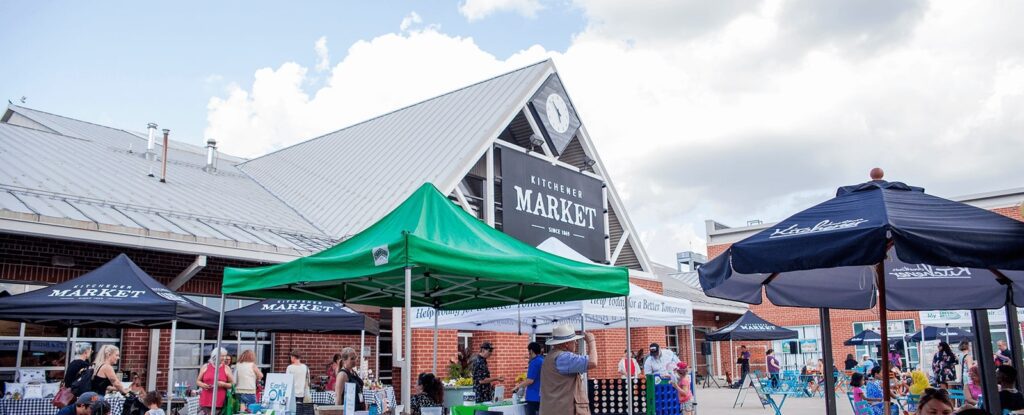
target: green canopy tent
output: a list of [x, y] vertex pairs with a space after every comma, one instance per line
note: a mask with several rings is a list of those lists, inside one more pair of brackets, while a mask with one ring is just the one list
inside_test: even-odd
[[[225, 268], [222, 294], [285, 299], [329, 299], [344, 303], [404, 308], [408, 319], [413, 305], [444, 309], [475, 309], [508, 305], [628, 296], [628, 269], [578, 262], [539, 250], [485, 224], [453, 203], [428, 182], [386, 216], [360, 233], [327, 250], [283, 264], [254, 268]], [[406, 323], [404, 337], [405, 367], [402, 373], [402, 402], [408, 409], [411, 380], [411, 326]]]

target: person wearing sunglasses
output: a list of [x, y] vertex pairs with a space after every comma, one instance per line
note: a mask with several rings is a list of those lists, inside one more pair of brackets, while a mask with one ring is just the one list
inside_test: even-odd
[[919, 400], [917, 414], [920, 415], [949, 415], [954, 413], [954, 405], [946, 389], [927, 388], [924, 392]]

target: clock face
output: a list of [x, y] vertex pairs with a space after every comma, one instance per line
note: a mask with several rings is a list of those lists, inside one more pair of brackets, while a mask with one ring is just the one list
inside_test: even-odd
[[554, 131], [561, 134], [567, 132], [570, 122], [570, 114], [566, 102], [559, 93], [552, 93], [547, 97], [546, 104], [546, 114], [550, 125]]

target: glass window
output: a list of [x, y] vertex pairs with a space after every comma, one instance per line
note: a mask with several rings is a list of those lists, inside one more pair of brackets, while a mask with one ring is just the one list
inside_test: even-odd
[[[917, 331], [915, 327], [915, 321], [911, 319], [905, 320], [896, 320], [888, 322], [888, 334], [890, 338], [900, 338], [907, 334]], [[899, 343], [904, 349], [897, 351], [901, 354], [904, 367], [917, 367], [919, 360], [918, 349], [915, 347], [907, 347], [904, 343]], [[856, 346], [855, 360], [861, 361], [864, 354], [868, 354], [873, 359], [877, 362], [882, 358], [881, 348], [877, 345], [873, 346]], [[873, 330], [878, 332], [881, 324], [877, 321], [871, 321], [869, 322], [857, 322], [853, 323], [854, 335], [864, 330]]]
[[[59, 328], [33, 324], [10, 322], [0, 322], [0, 379], [12, 379], [18, 369], [45, 369], [49, 381], [58, 381], [62, 379], [68, 345], [68, 330]], [[84, 329], [72, 330], [71, 343], [82, 341], [91, 343], [94, 350], [98, 350], [104, 344], [120, 345], [121, 329]], [[46, 287], [45, 285], [33, 284], [6, 283], [0, 283], [0, 292], [5, 291], [13, 295], [32, 291]]]
[[822, 358], [820, 325], [809, 325], [807, 326], [790, 326], [785, 328], [798, 331], [798, 339], [778, 340], [772, 342], [772, 348], [774, 349], [775, 355], [784, 370], [789, 370], [800, 371], [803, 367], [809, 363], [816, 365], [818, 359]]
[[665, 327], [666, 333], [666, 340], [667, 344], [664, 346], [668, 349], [674, 351], [678, 356], [679, 352], [679, 343], [678, 332], [677, 327], [673, 326]]
[[[178, 329], [176, 333], [174, 383], [194, 384], [200, 368], [208, 359], [217, 341], [217, 330]], [[222, 345], [236, 362], [241, 351], [253, 349], [255, 342], [257, 354], [257, 364], [265, 372], [269, 370], [273, 358], [271, 344], [272, 338], [270, 333], [262, 332], [258, 333], [227, 331], [222, 334]], [[220, 297], [211, 297], [187, 295], [189, 299], [219, 312]], [[257, 302], [253, 300], [228, 298], [225, 302], [225, 310], [229, 311]]]

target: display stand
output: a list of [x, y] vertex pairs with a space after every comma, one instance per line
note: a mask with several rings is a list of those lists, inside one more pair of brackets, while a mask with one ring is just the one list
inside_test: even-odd
[[[733, 408], [742, 407], [747, 394], [748, 387], [753, 387], [757, 389], [759, 396], [765, 392], [760, 387], [759, 381], [754, 374], [748, 374], [739, 385], [737, 396], [734, 402]], [[759, 398], [759, 401], [762, 405], [763, 408], [765, 400]]]

